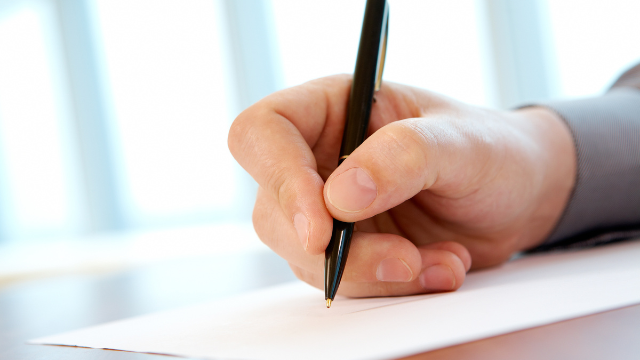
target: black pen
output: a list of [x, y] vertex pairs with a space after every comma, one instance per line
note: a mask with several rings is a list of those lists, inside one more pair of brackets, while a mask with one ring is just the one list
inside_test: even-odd
[[[338, 166], [364, 141], [367, 131], [372, 105], [374, 101], [374, 94], [381, 86], [386, 50], [388, 27], [389, 7], [386, 0], [367, 0], [361, 34], [356, 63], [351, 89], [345, 127], [342, 140]], [[334, 219], [332, 236], [325, 252], [325, 297], [328, 309], [337, 292], [346, 262], [355, 223], [347, 223]]]

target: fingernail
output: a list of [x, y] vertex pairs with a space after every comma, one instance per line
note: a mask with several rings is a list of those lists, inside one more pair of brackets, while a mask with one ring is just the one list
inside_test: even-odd
[[304, 249], [306, 250], [308, 246], [308, 236], [309, 222], [305, 215], [301, 213], [297, 213], [294, 217], [294, 226], [297, 232], [300, 241]]
[[440, 264], [431, 266], [423, 270], [419, 277], [419, 282], [424, 289], [431, 290], [451, 290], [455, 288], [456, 282], [455, 277], [452, 270], [449, 266]]
[[330, 203], [337, 208], [346, 212], [355, 212], [360, 211], [368, 207], [375, 199], [377, 195], [377, 189], [376, 185], [366, 172], [360, 168], [352, 168], [339, 175], [331, 181], [329, 185], [328, 196]]
[[381, 261], [377, 268], [376, 275], [377, 279], [380, 281], [406, 282], [411, 280], [413, 274], [411, 270], [407, 264], [400, 259], [394, 258], [388, 258]]

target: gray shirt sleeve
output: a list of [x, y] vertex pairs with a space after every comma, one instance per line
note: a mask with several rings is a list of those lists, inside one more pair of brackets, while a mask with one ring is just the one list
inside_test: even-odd
[[549, 248], [586, 246], [640, 236], [640, 64], [622, 75], [604, 96], [570, 101], [545, 103], [541, 105], [553, 110], [563, 118], [568, 125], [574, 138], [578, 162], [576, 184], [567, 206], [558, 224], [548, 239], [538, 250], [544, 250]]

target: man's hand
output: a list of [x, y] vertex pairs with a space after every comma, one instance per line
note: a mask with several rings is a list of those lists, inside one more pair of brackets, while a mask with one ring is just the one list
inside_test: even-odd
[[548, 236], [561, 216], [575, 182], [576, 156], [570, 131], [558, 116], [544, 108], [530, 108], [509, 112], [476, 108], [423, 90], [385, 82], [373, 105], [368, 139], [336, 169], [351, 82], [351, 76], [335, 76], [317, 80], [272, 94], [244, 111], [233, 123], [229, 136], [229, 147], [233, 155], [260, 185], [253, 216], [255, 231], [265, 243], [286, 260], [299, 278], [319, 288], [323, 287], [324, 251], [330, 239], [333, 218], [357, 224], [339, 293], [348, 296], [389, 296], [455, 290], [461, 286], [467, 270], [501, 264], [515, 253], [538, 245]]

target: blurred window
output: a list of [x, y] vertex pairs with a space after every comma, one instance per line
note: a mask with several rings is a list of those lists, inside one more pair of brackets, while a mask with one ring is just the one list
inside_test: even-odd
[[222, 45], [221, 11], [219, 2], [210, 0], [174, 1], [132, 0], [123, 1], [97, 0], [96, 7], [103, 47], [106, 76], [112, 100], [118, 156], [122, 174], [125, 219], [131, 226], [161, 226], [186, 224], [211, 220], [228, 220], [237, 190], [234, 162], [227, 148], [226, 140], [231, 118], [230, 103]]
[[70, 125], [66, 86], [56, 29], [55, 10], [49, 1], [10, 1], [0, 5], [0, 236], [14, 239], [45, 236], [68, 235], [79, 231], [82, 216], [79, 212], [77, 174], [74, 165], [75, 152]]
[[640, 23], [639, 19], [640, 9], [640, 1], [620, 0], [594, 1], [564, 0], [562, 1], [548, 1], [552, 38], [557, 64], [557, 72], [559, 79], [560, 95], [567, 97], [580, 97], [600, 94], [606, 90], [620, 74], [640, 61]]
[[[432, 90], [471, 103], [481, 105], [490, 105], [494, 102], [487, 55], [488, 51], [480, 2], [472, 0], [446, 1], [400, 0], [390, 0], [389, 39], [384, 74], [384, 79]], [[347, 1], [335, 0], [321, 1], [273, 0], [275, 22], [286, 86], [293, 86], [312, 79], [338, 73], [352, 73], [355, 65], [365, 1]]]

